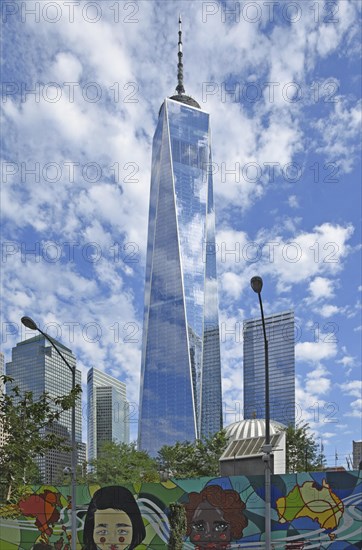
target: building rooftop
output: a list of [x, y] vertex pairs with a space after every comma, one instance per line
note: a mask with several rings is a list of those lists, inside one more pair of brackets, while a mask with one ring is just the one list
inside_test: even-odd
[[[260, 437], [265, 436], [265, 419], [248, 419], [233, 423], [225, 428], [226, 434], [230, 441], [235, 440], [242, 440], [256, 437]], [[270, 436], [281, 433], [286, 430], [286, 426], [278, 422], [271, 420], [270, 423]]]
[[[37, 335], [37, 336], [27, 339], [18, 343], [17, 342], [17, 346], [28, 345], [26, 344], [33, 343], [44, 340], [47, 341], [45, 337], [42, 335]], [[48, 335], [49, 339], [57, 346], [66, 351], [72, 354], [72, 350], [63, 345], [62, 343], [53, 338]]]

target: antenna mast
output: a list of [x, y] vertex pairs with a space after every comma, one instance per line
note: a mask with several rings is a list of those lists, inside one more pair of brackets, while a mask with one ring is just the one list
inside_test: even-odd
[[180, 95], [185, 93], [185, 91], [183, 83], [183, 64], [182, 60], [183, 56], [182, 47], [182, 24], [181, 13], [179, 16], [179, 29], [178, 33], [179, 37], [178, 42], [178, 64], [177, 66], [178, 70], [177, 74], [178, 84], [176, 88], [177, 93]]

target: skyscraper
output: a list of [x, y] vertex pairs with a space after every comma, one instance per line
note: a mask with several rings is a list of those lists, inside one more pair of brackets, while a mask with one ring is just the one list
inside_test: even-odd
[[[269, 374], [270, 418], [285, 425], [295, 424], [295, 356], [294, 333], [294, 311], [289, 311], [265, 317], [269, 356]], [[243, 322], [244, 349], [244, 419], [257, 418], [261, 419], [265, 418], [265, 366], [264, 343], [261, 318]]]
[[126, 385], [122, 382], [111, 376], [95, 368], [91, 368], [88, 372], [87, 379], [88, 415], [88, 461], [96, 459], [99, 453], [101, 445], [106, 441], [111, 441], [129, 443], [129, 407], [126, 398]]
[[[45, 391], [52, 397], [56, 397], [70, 393], [72, 386], [72, 375], [68, 367], [43, 335], [39, 335], [18, 343], [12, 350], [12, 361], [6, 364], [6, 374], [14, 379], [13, 384], [19, 386], [21, 392], [32, 391], [35, 400]], [[39, 457], [38, 462], [43, 481], [47, 483], [53, 483], [62, 479], [64, 466], [71, 466], [71, 453], [55, 450], [49, 452], [43, 457]], [[51, 430], [62, 437], [71, 440], [71, 410], [63, 412], [58, 422], [54, 423]], [[81, 400], [78, 398], [76, 406], [76, 440], [78, 447], [78, 464], [84, 447], [82, 443], [82, 419]], [[72, 351], [54, 339], [55, 343], [72, 367], [76, 363], [76, 359]], [[76, 383], [81, 385], [81, 372], [76, 369]]]
[[358, 470], [362, 461], [362, 441], [355, 441], [353, 440], [353, 460], [352, 464], [354, 469]]
[[221, 373], [215, 247], [215, 228], [212, 175], [210, 170], [211, 152], [209, 116], [194, 99], [184, 93], [183, 79], [181, 19], [179, 23], [178, 79], [177, 94], [165, 100], [161, 107], [153, 142], [146, 270], [139, 424], [139, 446], [153, 454], [163, 445], [211, 435], [222, 428]]

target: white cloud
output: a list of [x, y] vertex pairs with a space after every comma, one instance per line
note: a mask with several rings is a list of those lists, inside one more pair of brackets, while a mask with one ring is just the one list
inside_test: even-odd
[[345, 414], [345, 416], [350, 417], [354, 417], [360, 420], [362, 416], [362, 399], [360, 398], [350, 403], [351, 411], [351, 412]]
[[300, 361], [312, 363], [319, 363], [320, 361], [334, 357], [337, 353], [337, 346], [335, 342], [325, 342], [321, 340], [317, 342], [298, 342], [295, 347], [296, 361]]
[[351, 356], [347, 355], [346, 355], [341, 359], [337, 361], [337, 362], [343, 365], [344, 367], [353, 366], [355, 362], [355, 358]]
[[334, 305], [329, 304], [325, 304], [319, 308], [314, 310], [314, 311], [319, 312], [320, 315], [325, 318], [328, 318], [340, 312], [340, 308]]
[[355, 397], [360, 398], [362, 394], [362, 381], [360, 380], [353, 380], [339, 385], [341, 388], [343, 393], [345, 393], [348, 395]]
[[358, 23], [359, 9], [358, 4], [351, 1], [341, 1], [336, 4], [330, 6], [331, 10], [326, 16], [322, 24], [318, 25], [317, 30], [317, 41], [316, 45], [318, 53], [323, 57], [329, 55], [334, 51], [338, 49], [340, 41], [345, 33], [349, 33], [351, 36], [358, 31]]
[[359, 134], [361, 125], [361, 115], [362, 101], [354, 104], [338, 95], [335, 99], [334, 109], [328, 118], [320, 118], [314, 124], [315, 129], [319, 132], [318, 140], [315, 144], [317, 153], [322, 153], [330, 164], [329, 168], [330, 172], [329, 178], [331, 182], [339, 182], [339, 171], [347, 173], [351, 172], [359, 152], [356, 138]]
[[73, 83], [78, 83], [81, 77], [82, 71], [82, 65], [79, 59], [70, 52], [59, 52], [56, 56], [55, 61], [52, 65], [50, 69], [48, 74], [50, 79], [56, 83], [62, 83], [66, 82]]
[[309, 284], [309, 289], [311, 296], [311, 300], [315, 301], [316, 300], [328, 298], [332, 297], [334, 294], [334, 282], [328, 278], [318, 276], [313, 279]]
[[[313, 228], [311, 232], [300, 232], [288, 240], [272, 233], [264, 240], [272, 244], [273, 254], [269, 254], [269, 262], [263, 266], [263, 271], [276, 277], [278, 290], [282, 292], [286, 290], [284, 286], [303, 282], [313, 277], [338, 273], [342, 268], [342, 259], [349, 254], [350, 250], [348, 243], [355, 229], [350, 225], [343, 226], [326, 222]], [[316, 285], [314, 290], [318, 292]]]
[[331, 385], [331, 381], [329, 377], [330, 373], [328, 371], [323, 365], [318, 365], [314, 370], [309, 372], [306, 376], [306, 384], [305, 386], [308, 393], [314, 394], [325, 395], [330, 389]]
[[291, 208], [299, 208], [299, 203], [298, 199], [296, 195], [290, 195], [288, 198], [288, 203]]

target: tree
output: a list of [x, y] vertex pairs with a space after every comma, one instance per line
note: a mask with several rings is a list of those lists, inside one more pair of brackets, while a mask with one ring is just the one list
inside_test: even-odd
[[169, 518], [170, 528], [170, 535], [168, 543], [168, 550], [183, 550], [183, 543], [186, 533], [187, 523], [186, 518], [186, 514], [184, 506], [180, 503], [171, 503], [169, 507], [170, 511], [168, 518]]
[[94, 468], [91, 473], [87, 474], [88, 481], [92, 481], [102, 485], [132, 483], [142, 480], [146, 482], [159, 482], [159, 476], [156, 461], [150, 457], [146, 451], [137, 450], [135, 443], [128, 444], [124, 443], [104, 442], [100, 450], [99, 457], [89, 463]]
[[[26, 484], [39, 481], [39, 471], [34, 461], [36, 457], [43, 456], [52, 449], [71, 450], [64, 438], [57, 435], [51, 431], [53, 424], [59, 420], [63, 411], [69, 410], [73, 405], [79, 396], [82, 388], [78, 385], [67, 395], [52, 398], [47, 392], [42, 393], [38, 399], [34, 401], [33, 392], [29, 391], [21, 392], [18, 386], [11, 385], [7, 390], [6, 394], [1, 393], [0, 402], [0, 421], [4, 435], [4, 443], [0, 448], [0, 468], [2, 475], [5, 499], [9, 501], [11, 497], [13, 490], [17, 491]], [[0, 377], [4, 383], [12, 384], [13, 378], [4, 375]]]
[[228, 443], [225, 430], [221, 430], [212, 436], [203, 440], [198, 440], [194, 443], [186, 442], [182, 443], [178, 442], [172, 446], [163, 446], [158, 453], [158, 461], [161, 468], [171, 472], [175, 477], [182, 478], [209, 476], [215, 476], [219, 475], [219, 460]]
[[325, 457], [324, 455], [315, 441], [313, 436], [310, 432], [310, 427], [308, 423], [299, 424], [295, 427], [290, 425], [286, 430], [286, 467], [287, 473], [293, 473], [305, 471], [314, 471], [322, 470], [325, 466]]

